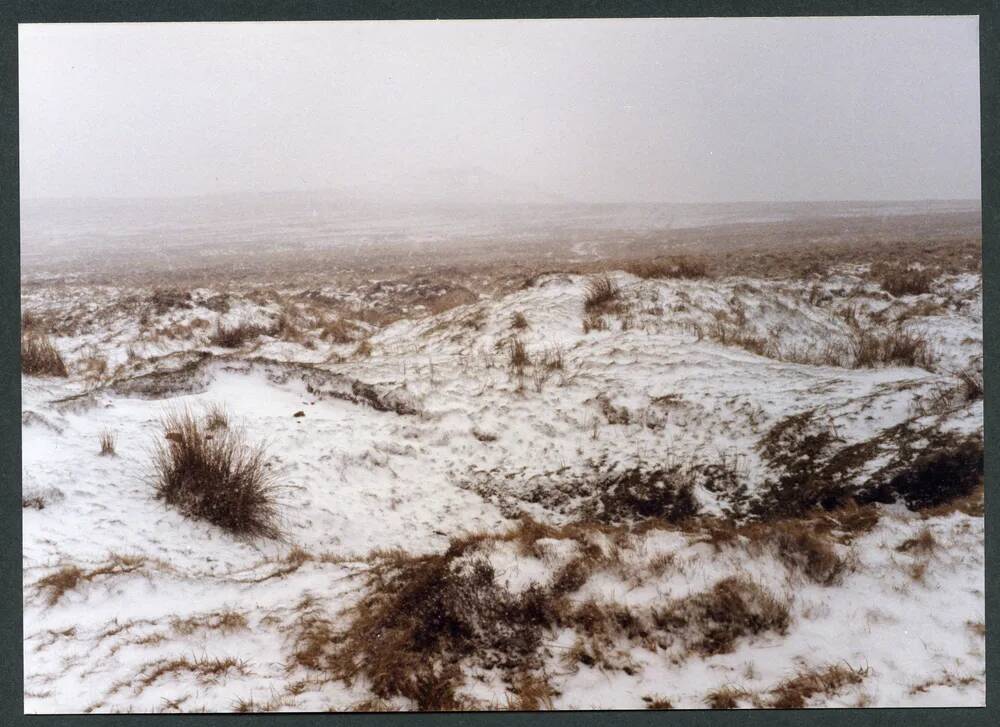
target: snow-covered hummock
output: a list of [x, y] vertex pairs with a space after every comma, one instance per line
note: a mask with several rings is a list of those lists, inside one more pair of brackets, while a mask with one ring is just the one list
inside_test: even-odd
[[[24, 509], [25, 706], [27, 712], [190, 710], [227, 711], [243, 699], [291, 710], [347, 709], [369, 696], [362, 681], [350, 687], [287, 668], [297, 604], [308, 596], [333, 615], [357, 598], [370, 551], [398, 547], [414, 553], [439, 551], [461, 532], [504, 530], [518, 511], [551, 523], [570, 522], [578, 513], [574, 500], [528, 502], [540, 477], [586, 471], [594, 460], [614, 464], [728, 459], [752, 485], [767, 475], [756, 444], [769, 427], [785, 417], [818, 407], [845, 442], [860, 441], [915, 415], [982, 350], [981, 285], [969, 275], [941, 280], [932, 298], [946, 304], [932, 316], [911, 318], [906, 325], [929, 334], [940, 363], [935, 372], [914, 368], [849, 369], [782, 362], [700, 338], [697, 332], [737, 296], [754, 326], [805, 346], [829, 340], [848, 331], [837, 311], [845, 288], [868, 313], [915, 303], [887, 298], [850, 271], [824, 282], [830, 302], [809, 303], [811, 282], [641, 280], [621, 273], [614, 276], [632, 310], [626, 329], [611, 315], [608, 330], [582, 333], [584, 277], [553, 274], [514, 294], [391, 325], [372, 336], [370, 357], [351, 355], [356, 344], [300, 344], [265, 337], [239, 355], [263, 360], [253, 365], [228, 365], [225, 357], [208, 359], [190, 385], [151, 399], [100, 386], [84, 397], [81, 379], [23, 378], [23, 488], [45, 507]], [[677, 707], [703, 707], [706, 692], [728, 684], [763, 691], [803, 667], [845, 662], [870, 671], [862, 683], [820, 703], [826, 706], [971, 706], [984, 704], [984, 582], [982, 518], [958, 514], [927, 520], [893, 505], [875, 529], [850, 546], [851, 570], [837, 587], [813, 585], [766, 553], [717, 552], [678, 533], [650, 532], [630, 545], [639, 570], [656, 555], [673, 554], [676, 567], [631, 583], [612, 573], [596, 573], [578, 595], [640, 605], [693, 592], [729, 575], [745, 574], [794, 600], [789, 634], [744, 639], [732, 654], [673, 662], [656, 653], [633, 648], [634, 673], [553, 666], [557, 708], [642, 708], [644, 695], [664, 696]], [[282, 481], [283, 542], [240, 542], [213, 526], [185, 518], [153, 497], [149, 461], [165, 411], [200, 407], [223, 403], [251, 440], [266, 442]], [[219, 355], [202, 326], [189, 338], [140, 342], [136, 320], [107, 306], [125, 292], [103, 288], [77, 292], [93, 305], [94, 325], [54, 341], [70, 360], [93, 347], [108, 358], [111, 369], [126, 361], [130, 343], [142, 359], [196, 347]], [[306, 363], [412, 404], [414, 414], [400, 414], [314, 391], [294, 366], [279, 377], [267, 360]], [[573, 543], [554, 541], [545, 560], [526, 559], [500, 543], [488, 555], [500, 579], [516, 590], [546, 579], [571, 554]], [[67, 564], [89, 571], [109, 562], [113, 554], [141, 557], [140, 567], [81, 584], [50, 606], [32, 584]], [[561, 352], [564, 368], [520, 379], [508, 370], [505, 345], [514, 312], [524, 313], [529, 327], [517, 332], [533, 359]], [[940, 544], [921, 579], [912, 578], [910, 557], [894, 547], [928, 525]], [[182, 669], [156, 674], [157, 665], [179, 658], [234, 658], [238, 662], [210, 680]], [[197, 291], [193, 308], [171, 310], [152, 321], [155, 326], [220, 316], [200, 304], [212, 291]], [[225, 319], [273, 321], [277, 308], [237, 299]], [[25, 306], [52, 310], [66, 304], [64, 289], [36, 287], [26, 294]], [[981, 432], [982, 403], [954, 411], [941, 426]], [[229, 632], [196, 624], [229, 609], [245, 616], [246, 626]], [[504, 703], [504, 686], [487, 681], [468, 688], [473, 697]], [[295, 546], [315, 556], [291, 572], [273, 576]], [[115, 432], [117, 456], [99, 456], [98, 434]], [[715, 494], [698, 492], [704, 509], [718, 511]], [[572, 634], [555, 634], [552, 649], [572, 645]]]

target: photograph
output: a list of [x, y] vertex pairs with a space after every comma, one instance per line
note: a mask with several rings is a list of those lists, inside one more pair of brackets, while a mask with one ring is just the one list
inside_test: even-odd
[[986, 706], [986, 582], [984, 535], [983, 221], [979, 15], [906, 16], [20, 23], [16, 33], [20, 245], [21, 561], [23, 705], [24, 714], [799, 709]]

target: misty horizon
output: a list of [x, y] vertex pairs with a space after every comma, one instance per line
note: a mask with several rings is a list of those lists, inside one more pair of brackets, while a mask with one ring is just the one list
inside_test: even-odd
[[398, 204], [719, 204], [826, 202], [979, 201], [980, 193], [978, 21], [976, 17], [671, 19], [58, 25], [20, 26], [21, 199], [26, 200], [163, 200], [243, 195], [335, 195]]

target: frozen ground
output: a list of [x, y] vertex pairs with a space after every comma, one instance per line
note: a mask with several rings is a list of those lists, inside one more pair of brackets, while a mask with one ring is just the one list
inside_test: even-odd
[[[444, 552], [452, 539], [474, 532], [496, 535], [517, 527], [522, 514], [554, 529], [527, 550], [504, 538], [485, 538], [471, 551], [491, 564], [497, 583], [516, 595], [533, 583], [545, 586], [588, 544], [605, 555], [568, 594], [570, 603], [619, 604], [644, 615], [737, 575], [788, 602], [788, 626], [738, 636], [730, 649], [706, 655], [670, 633], [639, 638], [613, 629], [600, 657], [583, 657], [578, 624], [547, 629], [532, 669], [551, 687], [544, 706], [571, 708], [705, 707], [727, 689], [737, 706], [773, 706], [790, 679], [838, 664], [855, 677], [805, 692], [806, 706], [971, 706], [985, 703], [983, 517], [972, 508], [872, 504], [878, 522], [835, 541], [838, 576], [818, 583], [766, 539], [710, 540], [706, 529], [658, 519], [656, 528], [606, 484], [618, 473], [662, 467], [690, 483], [701, 520], [752, 521], [768, 504], [766, 493], [792, 464], [765, 445], [781, 425], [801, 414], [801, 438], [777, 446], [793, 449], [811, 436], [828, 436], [830, 448], [813, 454], [827, 463], [856, 444], [869, 458], [835, 472], [848, 492], [860, 492], [901, 454], [914, 458], [937, 436], [982, 436], [982, 398], [967, 395], [961, 376], [982, 363], [981, 283], [977, 273], [943, 274], [924, 295], [888, 295], [858, 266], [844, 265], [808, 280], [643, 278], [612, 270], [617, 302], [592, 314], [602, 323], [584, 333], [588, 276], [550, 272], [512, 290], [436, 311], [419, 306], [394, 322], [357, 320], [347, 336], [324, 336], [324, 311], [365, 304], [368, 295], [292, 287], [266, 293], [250, 288], [193, 290], [189, 299], [149, 306], [152, 289], [81, 285], [34, 285], [23, 292], [24, 309], [41, 317], [70, 368], [68, 378], [23, 377], [25, 707], [28, 712], [285, 709], [415, 708], [415, 702], [398, 695], [375, 701], [364, 673], [349, 684], [299, 659], [303, 625], [312, 614], [346, 629], [353, 605], [373, 587], [368, 574], [388, 548], [415, 555]], [[221, 403], [251, 440], [265, 442], [281, 488], [281, 540], [242, 541], [211, 525], [186, 518], [154, 497], [149, 459], [165, 412], [186, 406], [196, 412]], [[822, 351], [848, 347], [859, 326], [890, 324], [925, 338], [934, 363], [853, 368], [823, 361]], [[511, 706], [517, 691], [503, 671], [472, 658], [463, 660], [462, 697], [479, 706]], [[218, 321], [258, 323], [264, 332], [235, 350], [211, 344]], [[66, 568], [79, 568], [74, 586], [57, 595], [39, 581]], [[115, 455], [101, 456], [97, 439], [104, 430], [115, 434]], [[598, 522], [588, 535], [562, 536], [558, 526]], [[724, 326], [737, 326], [742, 337], [720, 340]], [[512, 362], [514, 343], [524, 346], [526, 363]], [[772, 342], [762, 356], [748, 339]]]

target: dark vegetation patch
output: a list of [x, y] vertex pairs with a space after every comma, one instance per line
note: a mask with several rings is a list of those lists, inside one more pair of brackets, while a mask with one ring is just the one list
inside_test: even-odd
[[232, 324], [226, 324], [220, 321], [209, 339], [211, 344], [226, 348], [239, 348], [248, 341], [256, 339], [262, 335], [276, 332], [276, 328], [242, 321]]
[[760, 333], [747, 317], [720, 315], [707, 326], [695, 325], [695, 331], [699, 338], [706, 337], [722, 345], [739, 347], [757, 355], [781, 361], [810, 365], [836, 366], [847, 368], [873, 368], [890, 365], [915, 367], [933, 370], [936, 360], [926, 335], [900, 325], [884, 326], [853, 319], [848, 334], [813, 343], [797, 341], [790, 343], [773, 331]]
[[155, 446], [153, 462], [153, 480], [157, 496], [189, 517], [205, 520], [235, 535], [247, 537], [277, 537], [279, 533], [275, 478], [263, 446], [248, 444], [240, 430], [230, 428], [211, 431], [188, 410], [167, 414], [163, 421], [164, 440], [158, 440]]
[[603, 459], [588, 462], [585, 471], [573, 472], [567, 467], [526, 478], [521, 473], [505, 471], [477, 471], [459, 484], [493, 502], [509, 517], [521, 517], [525, 503], [538, 504], [551, 511], [574, 516], [579, 519], [610, 524], [655, 519], [671, 522], [681, 522], [697, 514], [699, 507], [692, 491], [698, 475], [679, 465], [669, 467], [643, 464], [613, 465]]
[[161, 315], [175, 309], [191, 309], [194, 305], [190, 292], [177, 289], [158, 288], [151, 293], [147, 300], [150, 307], [155, 314]]
[[605, 472], [595, 483], [587, 483], [597, 494], [582, 512], [601, 522], [618, 522], [637, 519], [656, 518], [672, 522], [678, 522], [696, 515], [700, 507], [692, 493], [691, 484], [679, 471], [665, 468], [650, 468], [635, 466], [619, 471]]
[[21, 370], [24, 375], [39, 376], [64, 377], [68, 376], [68, 371], [62, 356], [47, 335], [32, 333], [21, 333]]
[[853, 500], [859, 503], [903, 501], [909, 509], [922, 510], [972, 495], [983, 482], [983, 442], [980, 434], [963, 435], [905, 422], [885, 430], [869, 440], [845, 445], [832, 428], [818, 421], [813, 410], [785, 418], [766, 433], [759, 443], [761, 454], [779, 474], [766, 482], [765, 493], [749, 505], [748, 513], [762, 519], [799, 516], [817, 508], [832, 509]]
[[704, 656], [727, 653], [733, 650], [735, 642], [740, 638], [770, 631], [781, 635], [786, 632], [790, 622], [789, 603], [773, 595], [757, 584], [743, 578], [729, 577], [718, 582], [709, 590], [686, 597], [654, 613], [654, 622], [666, 631], [681, 629], [686, 635], [688, 648]]
[[933, 282], [939, 273], [931, 268], [914, 266], [909, 264], [893, 263], [879, 261], [872, 265], [869, 274], [885, 291], [896, 297], [907, 295], [919, 295], [929, 293]]
[[591, 277], [588, 281], [585, 290], [584, 309], [586, 313], [593, 314], [607, 311], [619, 298], [621, 292], [618, 286], [606, 273], [605, 274]]
[[[350, 684], [360, 679], [380, 701], [405, 696], [420, 710], [483, 708], [461, 693], [468, 666], [495, 671], [506, 680], [515, 705], [543, 705], [559, 694], [549, 686], [542, 664], [551, 654], [545, 642], [559, 629], [568, 628], [578, 633], [577, 645], [562, 657], [576, 669], [581, 665], [632, 672], [636, 667], [627, 656], [615, 652], [615, 644], [621, 642], [672, 650], [676, 658], [731, 652], [738, 639], [770, 631], [783, 634], [789, 623], [788, 603], [743, 578], [726, 578], [705, 591], [642, 610], [590, 600], [578, 602], [570, 596], [584, 584], [589, 569], [578, 562], [604, 558], [587, 537], [594, 530], [576, 525], [557, 528], [525, 519], [518, 527], [497, 536], [476, 534], [454, 539], [444, 553], [416, 556], [393, 550], [373, 556], [367, 591], [356, 604], [336, 619], [328, 618], [312, 599], [300, 605], [292, 663]], [[492, 541], [515, 542], [523, 553], [539, 552], [541, 538], [572, 537], [582, 546], [575, 572], [564, 568], [547, 585], [535, 584], [517, 593], [501, 582], [479, 548]]]

